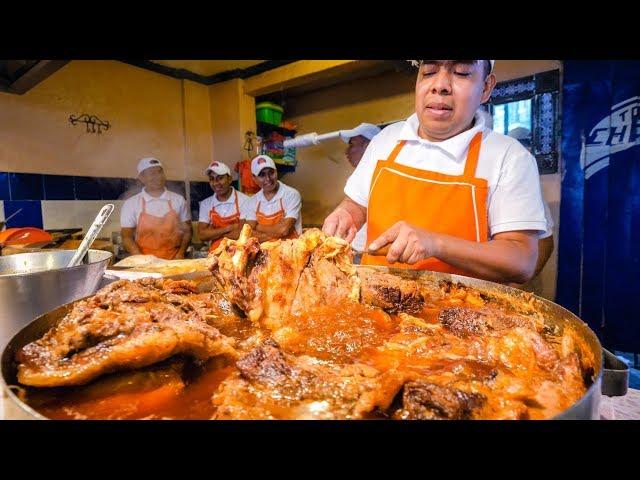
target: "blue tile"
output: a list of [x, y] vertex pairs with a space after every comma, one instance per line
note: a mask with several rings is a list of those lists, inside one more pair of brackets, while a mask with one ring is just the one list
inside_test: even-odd
[[11, 196], [12, 200], [43, 200], [43, 180], [41, 174], [15, 173], [10, 173], [10, 180]]
[[96, 179], [99, 185], [100, 189], [101, 198], [104, 200], [117, 200], [122, 198], [124, 194], [125, 190], [125, 178], [120, 178], [100, 177]]
[[73, 176], [57, 175], [43, 175], [44, 195], [44, 200], [71, 200], [75, 199], [75, 192]]
[[20, 213], [19, 213], [8, 221], [7, 228], [20, 227], [32, 227], [43, 228], [43, 222], [41, 205], [41, 201], [4, 201], [4, 208], [5, 218], [7, 218], [15, 212], [21, 209]]
[[0, 200], [10, 200], [9, 174], [5, 172], [0, 172]]
[[186, 198], [186, 195], [185, 182], [181, 181], [168, 181], [167, 180], [166, 185], [167, 190], [171, 191], [180, 195]]
[[140, 192], [143, 188], [141, 183], [136, 179], [128, 178], [124, 178], [124, 191], [121, 200], [125, 200]]
[[190, 191], [191, 199], [199, 202], [212, 195], [213, 193], [208, 182], [195, 182], [191, 181], [190, 184]]
[[75, 191], [75, 198], [78, 200], [100, 200], [101, 198], [100, 185], [95, 177], [83, 177], [77, 176], [74, 177]]

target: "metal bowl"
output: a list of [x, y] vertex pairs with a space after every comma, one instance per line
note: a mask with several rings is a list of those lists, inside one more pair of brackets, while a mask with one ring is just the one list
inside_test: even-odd
[[59, 306], [94, 293], [102, 279], [105, 270], [112, 256], [111, 252], [89, 249], [85, 263], [71, 268], [66, 267], [76, 250], [54, 250], [40, 252], [11, 255], [0, 257], [0, 330], [0, 348], [4, 348], [11, 337], [37, 317]]

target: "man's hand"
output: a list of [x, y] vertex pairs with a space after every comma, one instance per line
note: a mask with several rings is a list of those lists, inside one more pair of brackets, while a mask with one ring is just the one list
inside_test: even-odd
[[361, 228], [366, 221], [367, 212], [367, 208], [357, 203], [347, 196], [325, 220], [323, 226], [322, 230], [326, 235], [339, 237], [344, 239], [348, 242], [351, 242], [355, 236], [359, 228]]
[[349, 212], [338, 206], [325, 220], [322, 229], [323, 233], [329, 236], [336, 236], [344, 239], [348, 242], [351, 242], [355, 236], [358, 230], [352, 217]]
[[431, 232], [416, 227], [404, 221], [400, 221], [395, 224], [370, 244], [368, 249], [371, 251], [378, 250], [386, 245], [391, 244], [386, 258], [389, 263], [402, 262], [402, 263], [413, 264], [430, 257], [437, 256], [437, 236]]

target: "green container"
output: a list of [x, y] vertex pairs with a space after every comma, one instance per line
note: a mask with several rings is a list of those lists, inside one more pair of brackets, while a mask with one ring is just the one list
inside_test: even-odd
[[267, 123], [272, 125], [279, 126], [282, 120], [283, 112], [283, 108], [276, 104], [269, 102], [262, 102], [256, 105], [256, 120], [262, 122]]

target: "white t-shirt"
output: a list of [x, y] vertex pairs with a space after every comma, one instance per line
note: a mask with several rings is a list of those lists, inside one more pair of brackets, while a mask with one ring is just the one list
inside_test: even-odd
[[153, 197], [146, 192], [144, 187], [142, 191], [126, 200], [121, 209], [121, 218], [120, 222], [122, 228], [136, 228], [139, 216], [142, 211], [142, 198], [146, 203], [146, 212], [151, 215], [161, 217], [167, 214], [169, 207], [167, 201], [168, 199], [174, 211], [178, 214], [180, 221], [189, 221], [191, 218], [189, 210], [186, 205], [185, 199], [180, 195], [165, 189], [160, 197]]
[[244, 212], [243, 218], [249, 221], [256, 221], [256, 213], [258, 204], [260, 204], [260, 212], [266, 215], [271, 215], [277, 213], [281, 208], [281, 204], [280, 200], [282, 200], [282, 207], [285, 211], [284, 218], [296, 218], [295, 228], [298, 234], [302, 234], [301, 210], [302, 202], [300, 193], [295, 189], [278, 181], [279, 186], [278, 190], [271, 200], [266, 200], [262, 190], [253, 195], [243, 206]]
[[550, 209], [546, 201], [543, 200], [545, 215], [545, 217], [547, 225], [547, 229], [546, 233], [540, 235], [540, 239], [549, 237], [553, 235], [553, 228], [555, 224], [554, 223]]
[[237, 194], [238, 206], [240, 213], [240, 218], [243, 219], [243, 206], [245, 202], [249, 200], [248, 196], [232, 188], [232, 192], [228, 199], [224, 201], [219, 201], [215, 194], [207, 198], [200, 202], [199, 213], [199, 222], [210, 224], [209, 212], [214, 208], [217, 214], [223, 217], [227, 217], [236, 213], [236, 208], [235, 203]]
[[370, 185], [377, 161], [388, 157], [399, 140], [407, 140], [395, 161], [400, 164], [419, 169], [432, 171], [450, 175], [462, 175], [470, 142], [477, 132], [482, 131], [483, 135], [477, 169], [476, 176], [487, 180], [489, 189], [487, 202], [489, 235], [510, 231], [537, 230], [542, 235], [548, 230], [541, 193], [539, 174], [535, 159], [519, 141], [486, 128], [483, 119], [476, 115], [474, 127], [456, 136], [441, 142], [431, 142], [418, 136], [419, 123], [417, 115], [413, 114], [407, 120], [390, 125], [372, 139], [355, 171], [348, 180], [344, 189], [345, 194], [362, 206], [368, 207]]

